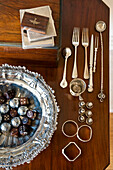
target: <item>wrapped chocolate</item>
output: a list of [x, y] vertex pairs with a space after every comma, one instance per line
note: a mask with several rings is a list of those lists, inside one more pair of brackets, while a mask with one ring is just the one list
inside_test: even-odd
[[21, 117], [22, 121], [23, 124], [26, 125], [31, 125], [31, 120], [27, 117]]
[[26, 97], [21, 97], [20, 100], [20, 105], [25, 106], [29, 104], [28, 98]]
[[0, 124], [2, 121], [2, 116], [0, 112]]
[[12, 117], [16, 117], [17, 115], [18, 114], [16, 109], [11, 109], [10, 112], [10, 116]]
[[20, 106], [18, 109], [18, 114], [21, 115], [26, 115], [27, 110], [28, 110], [27, 106]]
[[37, 114], [36, 111], [30, 110], [28, 110], [27, 113], [27, 117], [33, 120], [35, 119]]
[[15, 90], [13, 89], [11, 90], [10, 90], [4, 93], [4, 95], [7, 99], [11, 99], [15, 97]]
[[22, 125], [19, 127], [19, 131], [20, 135], [24, 136], [28, 134], [28, 127], [26, 125]]
[[19, 106], [19, 98], [13, 98], [12, 100], [11, 98], [9, 105], [10, 103], [10, 107], [14, 108], [18, 108]]
[[11, 131], [11, 136], [15, 137], [19, 137], [18, 136], [19, 131], [18, 128], [13, 128]]
[[11, 127], [12, 126], [8, 123], [2, 123], [1, 125], [1, 129], [2, 133], [6, 133], [10, 131]]
[[9, 114], [4, 114], [3, 116], [3, 120], [7, 122], [11, 120], [9, 119], [11, 119]]
[[21, 123], [21, 121], [19, 117], [14, 117], [11, 121], [12, 126], [16, 127], [20, 127], [19, 126]]
[[7, 104], [2, 104], [0, 107], [0, 112], [4, 114], [8, 112], [9, 110], [9, 105]]

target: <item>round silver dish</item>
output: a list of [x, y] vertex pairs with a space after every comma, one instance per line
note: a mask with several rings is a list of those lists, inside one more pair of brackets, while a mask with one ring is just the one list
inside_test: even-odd
[[[15, 146], [7, 145], [7, 147], [3, 146], [0, 145], [0, 167], [8, 169], [12, 169], [10, 168], [15, 167], [18, 165], [26, 163], [24, 162], [30, 163], [31, 160], [35, 157], [48, 146], [51, 140], [53, 134], [57, 127], [57, 118], [59, 110], [54, 94], [53, 95], [54, 92], [46, 83], [40, 74], [32, 72], [28, 70], [24, 67], [18, 66], [12, 66], [5, 64], [0, 67], [0, 86], [3, 86], [7, 88], [7, 86], [12, 84], [15, 85], [19, 86], [24, 89], [25, 89], [31, 93], [39, 101], [40, 107], [42, 111], [42, 114], [40, 118], [40, 123], [36, 130], [35, 130], [34, 134], [31, 135], [26, 142], [22, 142], [22, 144]], [[18, 140], [15, 136], [13, 140], [16, 143], [17, 139]], [[31, 105], [32, 109], [34, 108], [34, 105]], [[3, 135], [4, 139], [6, 137], [7, 139], [7, 136]], [[19, 93], [18, 91], [18, 95], [20, 95]]]
[[83, 79], [77, 78], [75, 79], [73, 79], [70, 83], [70, 92], [72, 96], [80, 96], [86, 89], [86, 85], [85, 81], [81, 80]]

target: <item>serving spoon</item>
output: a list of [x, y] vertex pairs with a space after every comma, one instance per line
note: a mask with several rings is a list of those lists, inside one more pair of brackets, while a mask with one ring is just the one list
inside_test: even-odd
[[70, 48], [67, 47], [63, 49], [63, 55], [65, 58], [65, 63], [64, 67], [63, 78], [60, 84], [60, 85], [62, 88], [66, 88], [68, 84], [66, 79], [66, 75], [67, 63], [68, 58], [70, 57], [72, 53]]
[[103, 21], [98, 21], [96, 24], [96, 30], [100, 33], [101, 47], [101, 89], [99, 94], [98, 95], [99, 100], [100, 98], [100, 102], [103, 102], [106, 96], [105, 95], [103, 92], [104, 91], [103, 84], [103, 59], [104, 61], [103, 54], [103, 44], [102, 31], [103, 33], [106, 29], [106, 23]]

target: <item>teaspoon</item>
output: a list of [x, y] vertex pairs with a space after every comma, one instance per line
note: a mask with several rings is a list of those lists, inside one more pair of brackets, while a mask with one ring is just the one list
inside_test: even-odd
[[65, 58], [65, 63], [64, 67], [63, 78], [60, 84], [60, 85], [62, 88], [66, 88], [68, 84], [66, 78], [66, 73], [67, 65], [67, 61], [69, 57], [70, 55], [71, 57], [71, 53], [72, 53], [70, 48], [66, 47], [66, 49], [65, 47], [63, 51], [63, 55]]
[[105, 98], [105, 94], [102, 92], [104, 91], [103, 88], [103, 59], [104, 61], [103, 54], [103, 44], [102, 31], [103, 33], [106, 29], [106, 23], [103, 21], [98, 21], [96, 24], [96, 30], [100, 33], [101, 47], [101, 89], [99, 94], [98, 95], [99, 100], [100, 98], [100, 103], [101, 101], [102, 103]]

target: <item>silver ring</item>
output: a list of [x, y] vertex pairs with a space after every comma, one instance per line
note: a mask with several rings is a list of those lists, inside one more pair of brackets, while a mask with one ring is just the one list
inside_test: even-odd
[[[78, 132], [78, 125], [75, 121], [71, 120], [68, 120], [64, 122], [62, 126], [62, 133], [67, 137], [74, 137]], [[75, 134], [71, 135], [67, 135], [64, 130], [64, 127], [66, 123], [74, 123], [76, 126], [77, 130]]]
[[[86, 125], [83, 125], [78, 128], [77, 137], [80, 141], [85, 142], [87, 142], [91, 140], [92, 136], [92, 128], [90, 126]], [[90, 130], [90, 135], [89, 139], [85, 140], [81, 139], [78, 133], [79, 131], [82, 127], [88, 127]]]

